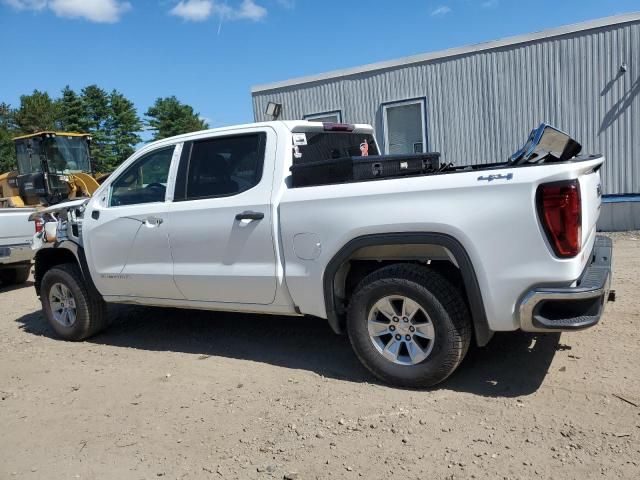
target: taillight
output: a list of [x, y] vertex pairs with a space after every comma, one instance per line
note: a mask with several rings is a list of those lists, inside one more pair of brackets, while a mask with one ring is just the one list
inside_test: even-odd
[[38, 233], [42, 231], [44, 227], [44, 223], [42, 219], [36, 219], [35, 221], [34, 219], [35, 228], [35, 232]]
[[536, 197], [538, 214], [548, 238], [557, 256], [565, 258], [577, 256], [581, 249], [581, 228], [582, 224], [580, 186], [578, 180], [573, 180], [539, 185]]

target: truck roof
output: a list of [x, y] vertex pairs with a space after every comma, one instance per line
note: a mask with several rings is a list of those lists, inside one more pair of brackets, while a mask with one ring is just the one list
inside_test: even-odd
[[[279, 120], [275, 121], [242, 124], [222, 127], [192, 132], [165, 138], [150, 143], [142, 148], [147, 148], [165, 143], [169, 144], [178, 142], [182, 140], [190, 140], [202, 136], [207, 136], [211, 134], [258, 127], [270, 127], [279, 130], [286, 129], [292, 132], [307, 131], [320, 131], [324, 130], [324, 123], [304, 120], [290, 120], [284, 121]], [[373, 127], [367, 124], [348, 124], [353, 126], [353, 131], [357, 133], [369, 133], [373, 134]]]

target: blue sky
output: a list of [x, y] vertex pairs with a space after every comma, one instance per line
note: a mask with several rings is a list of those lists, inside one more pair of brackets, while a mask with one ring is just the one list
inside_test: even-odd
[[0, 77], [0, 100], [17, 106], [21, 94], [40, 88], [56, 96], [67, 83], [76, 90], [94, 82], [109, 90], [115, 88], [133, 100], [141, 116], [157, 97], [173, 95], [190, 104], [215, 126], [253, 121], [249, 88], [254, 85], [505, 37], [640, 9], [639, 0], [539, 0], [532, 2], [509, 0], [368, 0], [0, 0], [0, 43], [2, 47], [2, 73]]

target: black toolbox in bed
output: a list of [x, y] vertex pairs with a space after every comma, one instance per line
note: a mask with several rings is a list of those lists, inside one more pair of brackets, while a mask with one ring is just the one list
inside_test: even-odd
[[344, 183], [356, 181], [362, 181], [403, 176], [418, 175], [437, 172], [440, 168], [440, 153], [432, 152], [432, 153], [392, 155], [354, 156], [304, 163], [294, 163], [290, 169], [292, 176], [292, 187], [298, 187]]

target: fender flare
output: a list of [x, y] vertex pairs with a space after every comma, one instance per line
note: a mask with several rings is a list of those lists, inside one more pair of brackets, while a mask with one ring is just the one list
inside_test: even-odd
[[[35, 286], [37, 295], [40, 296], [40, 287], [42, 278], [47, 269], [43, 272], [39, 262], [41, 263], [45, 257], [55, 257], [57, 251], [64, 250], [71, 253], [75, 259], [80, 270], [84, 281], [90, 293], [97, 295], [101, 297], [90, 275], [84, 248], [72, 241], [68, 240], [63, 241], [50, 244], [46, 244], [37, 251], [34, 259], [35, 269]], [[46, 262], [48, 266], [53, 266], [65, 262], [54, 261], [52, 262]]]
[[431, 244], [441, 246], [448, 249], [458, 264], [467, 294], [477, 344], [484, 347], [489, 341], [493, 334], [489, 327], [480, 288], [474, 268], [470, 258], [465, 249], [460, 242], [450, 235], [439, 233], [407, 232], [403, 233], [390, 233], [366, 235], [352, 239], [340, 249], [328, 263], [323, 276], [323, 286], [327, 319], [332, 329], [337, 333], [342, 333], [342, 317], [337, 310], [334, 292], [334, 279], [339, 268], [355, 251], [364, 247], [384, 245], [419, 244]]

